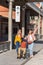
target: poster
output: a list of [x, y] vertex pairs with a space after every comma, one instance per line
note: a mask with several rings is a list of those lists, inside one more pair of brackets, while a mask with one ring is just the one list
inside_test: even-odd
[[16, 12], [16, 15], [15, 22], [20, 22], [20, 6], [16, 6], [15, 8]]

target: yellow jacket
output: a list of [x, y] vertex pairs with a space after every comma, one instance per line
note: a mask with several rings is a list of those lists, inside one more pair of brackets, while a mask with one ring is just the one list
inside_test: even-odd
[[16, 35], [14, 41], [15, 46], [16, 44], [17, 41], [21, 43], [21, 37], [18, 35]]

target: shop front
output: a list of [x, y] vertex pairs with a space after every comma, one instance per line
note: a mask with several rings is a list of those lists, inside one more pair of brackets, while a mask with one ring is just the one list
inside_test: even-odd
[[[0, 23], [1, 35], [2, 35], [0, 40], [7, 41], [7, 40], [9, 41], [10, 40], [12, 42], [13, 41], [14, 42], [14, 37], [15, 37], [15, 35], [16, 35], [17, 31], [20, 28], [22, 30], [22, 36], [24, 37], [26, 35], [28, 34], [29, 29], [32, 29], [33, 31], [38, 22], [38, 32], [37, 32], [39, 35], [40, 36], [40, 17], [43, 17], [43, 13], [40, 11], [40, 9], [35, 6], [35, 4], [32, 3], [27, 3], [25, 5], [22, 5], [22, 6], [20, 4], [17, 3], [18, 5], [15, 4], [13, 7], [13, 9], [12, 9], [13, 11], [12, 11], [12, 18], [10, 18], [11, 20], [9, 20], [9, 18], [10, 16], [8, 17], [8, 15], [7, 14], [8, 14], [8, 11], [7, 11], [7, 14], [5, 15], [5, 14], [3, 15], [2, 13], [1, 16], [2, 16], [2, 18], [0, 18], [1, 22], [0, 22], [1, 24]], [[13, 9], [15, 9], [16, 6], [20, 6], [20, 21], [18, 22], [15, 21], [16, 10], [13, 10]], [[36, 15], [38, 17], [37, 23], [34, 23], [35, 20], [34, 19]], [[13, 42], [11, 46], [13, 45], [13, 48], [14, 48], [14, 43]], [[42, 28], [42, 32], [43, 32], [43, 28]], [[10, 26], [10, 24], [12, 25]], [[10, 27], [12, 27], [11, 29]], [[43, 35], [43, 33], [41, 33]], [[6, 16], [7, 15], [7, 17]], [[43, 25], [42, 26], [43, 27]], [[3, 26], [1, 27], [1, 26]], [[10, 36], [12, 36], [10, 37]], [[10, 39], [8, 40], [8, 39]], [[9, 9], [8, 9], [9, 10]], [[9, 29], [9, 30], [8, 30]], [[2, 38], [3, 38], [3, 39]]]
[[[40, 25], [40, 22], [42, 24], [42, 19], [43, 19], [43, 12], [38, 7], [34, 5], [34, 3], [26, 3], [26, 5], [23, 11], [25, 11], [23, 12], [24, 14], [23, 16], [24, 18], [22, 18], [23, 19], [22, 24], [23, 26], [22, 26], [24, 28], [24, 30], [22, 29], [24, 33], [23, 35], [27, 35], [29, 30], [31, 29], [34, 30], [35, 28], [38, 25], [38, 31], [36, 33], [38, 35], [39, 39], [41, 38], [42, 39], [42, 37], [40, 36], [43, 35], [42, 33], [42, 26]], [[25, 12], [25, 13], [24, 12]], [[24, 21], [24, 22], [23, 21]], [[24, 25], [23, 24], [24, 24]], [[40, 35], [41, 34], [41, 35]]]

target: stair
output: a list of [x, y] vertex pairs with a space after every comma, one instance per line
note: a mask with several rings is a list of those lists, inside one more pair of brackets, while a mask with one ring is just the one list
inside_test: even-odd
[[39, 43], [43, 44], [43, 40], [41, 39], [37, 40], [36, 39], [35, 43]]

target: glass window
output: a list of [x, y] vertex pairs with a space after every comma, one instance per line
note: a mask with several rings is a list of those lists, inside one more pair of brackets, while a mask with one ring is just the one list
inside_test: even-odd
[[5, 34], [8, 34], [8, 27], [6, 27], [5, 30]]
[[13, 28], [13, 34], [16, 34], [18, 29], [17, 28]]

